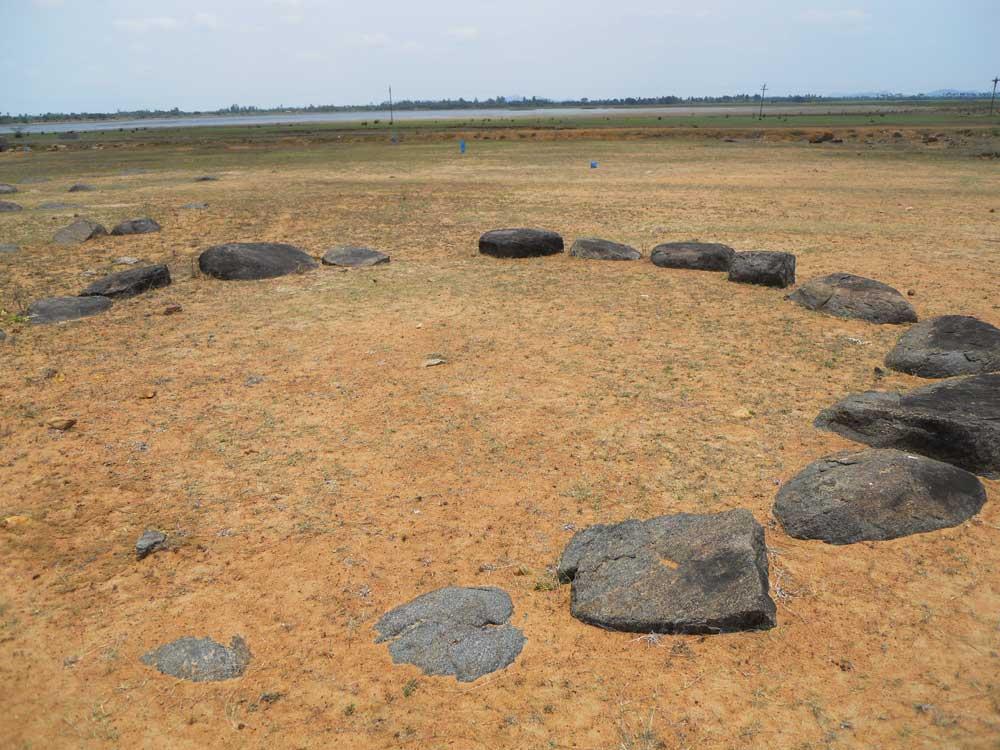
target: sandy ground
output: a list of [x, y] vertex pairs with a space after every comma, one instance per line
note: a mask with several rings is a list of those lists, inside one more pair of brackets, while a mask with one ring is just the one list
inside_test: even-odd
[[[1000, 482], [986, 482], [989, 499], [980, 516], [957, 528], [889, 542], [836, 547], [788, 538], [770, 516], [776, 488], [810, 461], [852, 444], [811, 426], [818, 411], [852, 390], [915, 387], [917, 378], [873, 372], [902, 329], [831, 319], [786, 302], [783, 291], [728, 283], [723, 275], [569, 258], [502, 262], [476, 255], [477, 236], [495, 226], [530, 225], [630, 242], [647, 253], [656, 242], [696, 238], [797, 254], [800, 280], [839, 270], [870, 276], [912, 293], [920, 315], [969, 314], [1000, 324], [1000, 186], [996, 162], [933, 151], [899, 153], [797, 144], [582, 142], [479, 144], [461, 161], [453, 144], [330, 147], [261, 153], [36, 154], [34, 165], [51, 180], [22, 186], [20, 214], [0, 216], [0, 240], [24, 244], [20, 254], [0, 256], [3, 309], [48, 293], [75, 293], [122, 255], [170, 264], [175, 285], [117, 305], [101, 317], [49, 328], [3, 323], [10, 338], [0, 346], [0, 519], [16, 516], [0, 529], [0, 746], [14, 748], [886, 748], [1000, 748]], [[764, 633], [650, 639], [588, 627], [569, 615], [569, 588], [555, 586], [552, 569], [572, 531], [598, 521], [748, 507], [766, 528], [779, 626]], [[393, 664], [371, 627], [382, 612], [419, 594], [449, 584], [501, 586], [510, 593], [528, 644], [513, 667], [468, 686]], [[328, 270], [263, 282], [223, 283], [193, 275], [196, 253], [214, 243], [239, 240], [291, 241], [317, 255], [339, 242], [368, 243], [392, 254], [389, 266], [354, 272]], [[138, 662], [145, 651], [186, 634], [228, 639], [244, 636], [255, 658], [242, 679], [192, 685], [159, 674]], [[101, 239], [68, 251], [47, 240], [74, 212], [32, 210], [52, 200], [74, 201], [106, 224], [149, 213], [165, 226], [159, 235]], [[137, 563], [131, 547], [147, 526], [167, 532], [172, 548]], [[47, 429], [45, 420], [65, 416], [79, 420], [68, 433]], [[68, 196], [64, 189], [74, 181], [92, 182], [98, 192]], [[3, 156], [0, 178], [26, 164]], [[204, 212], [178, 208], [194, 199], [211, 204]], [[221, 175], [219, 183], [193, 183], [206, 170]], [[151, 171], [121, 176], [131, 164]], [[424, 369], [430, 355], [448, 364]]]

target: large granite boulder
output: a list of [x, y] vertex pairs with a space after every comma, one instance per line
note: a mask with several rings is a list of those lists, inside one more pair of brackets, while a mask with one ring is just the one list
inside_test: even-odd
[[986, 500], [985, 488], [974, 475], [950, 464], [913, 454], [889, 449], [867, 449], [861, 451], [840, 453], [812, 463], [779, 490], [774, 507], [774, 514], [789, 535], [800, 539], [817, 539], [833, 544], [886, 540], [959, 525], [979, 512]]
[[657, 266], [667, 268], [714, 271], [728, 271], [735, 253], [733, 249], [726, 245], [715, 243], [691, 242], [673, 242], [657, 245], [653, 250], [650, 257], [652, 263]]
[[149, 218], [141, 218], [137, 219], [123, 221], [114, 227], [110, 234], [116, 236], [139, 234], [153, 233], [161, 231], [161, 227], [156, 221]]
[[323, 264], [349, 268], [360, 267], [367, 267], [387, 263], [391, 260], [388, 255], [366, 247], [346, 246], [329, 249], [322, 257]]
[[878, 324], [914, 323], [917, 319], [916, 311], [897, 290], [878, 281], [846, 273], [835, 273], [810, 280], [789, 295], [788, 299], [808, 309], [821, 312], [835, 317], [859, 319]]
[[276, 243], [230, 243], [212, 247], [202, 253], [199, 259], [199, 268], [204, 274], [223, 280], [255, 280], [272, 278], [295, 273], [299, 273], [318, 268], [318, 263], [303, 250], [292, 245]]
[[8, 213], [22, 211], [23, 207], [16, 203], [9, 201], [0, 201], [0, 213]]
[[139, 268], [134, 268], [114, 273], [91, 284], [80, 293], [80, 297], [95, 296], [100, 296], [116, 299], [122, 299], [132, 297], [152, 289], [168, 286], [171, 282], [171, 276], [166, 265], [153, 265]]
[[14, 185], [5, 183], [0, 183], [0, 195], [4, 195], [17, 193], [18, 189]]
[[641, 258], [641, 253], [633, 247], [608, 240], [596, 238], [579, 238], [573, 244], [570, 251], [571, 256], [583, 259], [608, 260], [637, 260]]
[[81, 218], [76, 220], [69, 225], [57, 231], [54, 237], [54, 242], [61, 245], [66, 245], [79, 244], [96, 237], [106, 235], [107, 231], [104, 226], [96, 222], [86, 219]]
[[940, 378], [1000, 371], [1000, 329], [976, 318], [968, 316], [950, 315], [933, 318], [913, 326], [901, 336], [896, 345], [886, 356], [885, 363], [891, 369], [927, 378]]
[[389, 650], [394, 662], [417, 665], [427, 675], [450, 675], [463, 682], [470, 682], [482, 676], [504, 668], [513, 662], [523, 648], [525, 639], [521, 631], [509, 623], [513, 610], [511, 599], [503, 590], [493, 587], [471, 588], [447, 587], [423, 595], [386, 613], [375, 625], [378, 635], [376, 642], [390, 641]]
[[559, 234], [546, 230], [526, 228], [512, 228], [495, 230], [484, 233], [479, 240], [479, 251], [483, 254], [499, 258], [522, 258], [546, 256], [561, 253], [564, 249], [563, 239]]
[[729, 281], [754, 284], [773, 287], [784, 288], [794, 284], [795, 280], [796, 257], [792, 254], [783, 252], [754, 251], [736, 253], [732, 259], [728, 277]]
[[1000, 479], [1000, 374], [985, 374], [937, 382], [902, 394], [872, 391], [850, 395], [820, 413], [815, 422], [816, 427], [830, 430], [850, 439], [880, 448], [892, 448], [914, 452], [949, 463], [988, 478]]
[[571, 614], [582, 621], [608, 629], [647, 633], [714, 633], [771, 628], [776, 624], [774, 604], [769, 595], [768, 567], [763, 530], [748, 510], [742, 509], [707, 515], [681, 514], [657, 517], [646, 521], [630, 520], [617, 524], [592, 526], [575, 534], [564, 551], [558, 567], [559, 580], [572, 583]]
[[160, 673], [194, 682], [221, 681], [237, 678], [242, 675], [251, 660], [252, 656], [243, 638], [234, 635], [228, 648], [210, 638], [183, 637], [147, 653], [141, 657], [141, 661], [146, 665], [155, 667]]
[[41, 299], [32, 303], [27, 310], [29, 322], [33, 324], [47, 324], [73, 320], [98, 314], [111, 308], [112, 302], [109, 298], [100, 296], [88, 297], [55, 297]]

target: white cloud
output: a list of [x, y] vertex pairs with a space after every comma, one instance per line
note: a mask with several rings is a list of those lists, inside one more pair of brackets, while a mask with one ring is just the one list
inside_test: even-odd
[[374, 33], [363, 33], [357, 36], [356, 41], [360, 46], [377, 48], [388, 47], [392, 42], [391, 38], [383, 32], [376, 32]]
[[819, 25], [838, 26], [857, 26], [864, 25], [871, 17], [870, 13], [861, 9], [822, 9], [815, 8], [805, 10], [802, 14], [802, 18], [805, 22]]
[[195, 26], [208, 29], [219, 29], [220, 23], [218, 16], [213, 13], [205, 12], [199, 12], [194, 17], [194, 22]]
[[449, 28], [446, 33], [451, 38], [464, 41], [469, 41], [477, 39], [480, 33], [478, 28], [474, 26], [461, 26]]
[[62, 7], [64, 4], [64, 0], [31, 0], [32, 4], [37, 7], [42, 8], [53, 8]]
[[117, 28], [126, 31], [138, 33], [143, 33], [153, 31], [172, 31], [179, 28], [180, 24], [176, 19], [169, 17], [151, 17], [149, 18], [121, 19], [117, 19], [113, 21], [113, 25]]

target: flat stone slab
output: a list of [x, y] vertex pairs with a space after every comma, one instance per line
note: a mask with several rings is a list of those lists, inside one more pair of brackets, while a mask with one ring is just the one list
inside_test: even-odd
[[891, 369], [926, 378], [939, 378], [995, 372], [1000, 371], [1000, 329], [976, 318], [968, 316], [951, 315], [933, 318], [915, 325], [902, 335], [895, 346], [886, 356], [885, 363]]
[[985, 374], [937, 382], [902, 394], [871, 391], [850, 395], [819, 414], [815, 421], [817, 427], [835, 432], [850, 439], [878, 448], [891, 448], [920, 454], [943, 461], [988, 478], [1000, 479], [1000, 374]]
[[57, 201], [51, 201], [39, 204], [38, 208], [41, 210], [61, 210], [76, 209], [80, 207], [76, 204]]
[[567, 546], [557, 567], [560, 581], [572, 583], [571, 614], [582, 622], [614, 630], [648, 633], [715, 633], [772, 628], [776, 623], [776, 607], [769, 595], [768, 567], [763, 530], [748, 510], [741, 509], [715, 514], [675, 514], [643, 521], [631, 519], [615, 525], [596, 525], [576, 533]]
[[756, 251], [736, 253], [732, 259], [728, 277], [729, 281], [754, 284], [773, 287], [784, 288], [794, 284], [795, 278], [796, 259], [793, 254], [782, 252]]
[[896, 324], [917, 322], [917, 314], [911, 304], [895, 289], [883, 283], [867, 278], [846, 273], [835, 273], [809, 280], [787, 297], [788, 299], [806, 308], [840, 318], [858, 319], [877, 324]]
[[483, 234], [479, 241], [479, 253], [498, 258], [523, 258], [547, 256], [563, 252], [564, 248], [563, 238], [559, 234], [547, 230], [527, 228], [511, 228], [490, 231]]
[[394, 662], [412, 664], [420, 668], [425, 674], [453, 676], [459, 681], [470, 682], [511, 665], [522, 650], [525, 640], [522, 631], [508, 623], [514, 611], [510, 596], [501, 589], [492, 587], [473, 588], [447, 587], [423, 595], [386, 613], [376, 624], [377, 643], [390, 641], [389, 650]]
[[80, 192], [89, 192], [97, 190], [94, 186], [87, 184], [81, 183], [72, 185], [67, 192], [73, 193]]
[[4, 243], [0, 245], [0, 254], [10, 254], [15, 253], [19, 251], [20, 247], [16, 244]]
[[317, 268], [319, 264], [303, 250], [292, 245], [276, 243], [231, 243], [212, 247], [202, 253], [199, 259], [199, 268], [204, 274], [223, 280], [255, 280], [271, 278], [308, 271]]
[[195, 182], [209, 182], [218, 181], [219, 177], [212, 175], [202, 175], [204, 176], [199, 176], [194, 179]]
[[202, 210], [208, 208], [208, 203], [204, 202], [191, 202], [181, 206], [182, 209], [191, 210]]
[[167, 542], [167, 537], [163, 532], [153, 529], [148, 529], [140, 536], [135, 545], [135, 551], [137, 559], [141, 560], [161, 548]]
[[107, 231], [104, 226], [96, 222], [87, 219], [79, 218], [69, 225], [57, 231], [54, 237], [54, 242], [61, 245], [79, 244], [96, 237], [106, 235]]
[[4, 183], [0, 183], [0, 195], [16, 194], [18, 191], [17, 187], [11, 184]]
[[127, 220], [120, 223], [112, 229], [111, 234], [115, 236], [152, 233], [161, 231], [161, 227], [156, 221], [149, 218], [138, 218], [140, 219]]
[[776, 497], [774, 514], [789, 535], [801, 539], [816, 539], [839, 545], [867, 541], [887, 540], [959, 525], [978, 513], [987, 499], [985, 488], [973, 474], [949, 464], [922, 456], [890, 449], [868, 449], [841, 453], [813, 462], [781, 488]]
[[15, 212], [22, 211], [23, 207], [16, 203], [8, 201], [0, 201], [0, 213], [5, 212]]
[[92, 296], [88, 297], [61, 297], [43, 298], [32, 303], [27, 310], [29, 320], [31, 324], [49, 324], [78, 319], [99, 314], [111, 308], [112, 302], [109, 298], [101, 296]]
[[639, 260], [642, 256], [640, 252], [631, 246], [599, 238], [579, 238], [573, 244], [570, 251], [571, 256], [583, 259], [604, 260]]
[[139, 268], [133, 268], [114, 273], [91, 284], [80, 293], [81, 297], [100, 296], [116, 299], [122, 299], [132, 297], [152, 289], [165, 287], [171, 284], [171, 276], [166, 265], [152, 265]]
[[209, 638], [183, 637], [147, 653], [141, 657], [141, 661], [146, 665], [155, 667], [159, 672], [178, 678], [194, 682], [221, 681], [237, 678], [243, 674], [252, 657], [245, 641], [239, 636], [233, 636], [229, 647], [224, 646]]
[[735, 252], [732, 248], [723, 244], [695, 242], [673, 242], [657, 245], [653, 250], [650, 257], [652, 263], [657, 266], [667, 268], [712, 271], [729, 271]]
[[364, 247], [352, 246], [344, 246], [327, 250], [322, 257], [322, 264], [344, 267], [367, 267], [391, 262], [389, 256], [379, 251]]

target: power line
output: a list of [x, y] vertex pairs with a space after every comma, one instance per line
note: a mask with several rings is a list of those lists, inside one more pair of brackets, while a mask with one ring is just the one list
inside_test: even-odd
[[994, 102], [995, 102], [997, 86], [1000, 81], [1000, 77], [996, 77], [992, 80], [993, 86], [993, 90], [991, 100], [990, 111], [990, 115], [992, 118], [994, 111]]
[[764, 96], [767, 89], [767, 85], [768, 84], [764, 83], [761, 90], [761, 95], [759, 115], [759, 119], [763, 119]]

